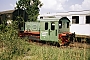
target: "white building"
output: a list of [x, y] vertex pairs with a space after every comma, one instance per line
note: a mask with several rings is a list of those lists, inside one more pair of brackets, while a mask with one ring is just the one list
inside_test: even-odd
[[37, 17], [42, 19], [43, 18], [59, 18], [66, 17], [71, 21], [70, 28], [70, 32], [74, 33], [72, 32], [74, 32], [79, 35], [85, 35], [90, 36], [90, 10], [86, 10], [82, 11], [75, 11], [63, 12], [57, 13], [47, 14], [39, 15], [39, 17]]

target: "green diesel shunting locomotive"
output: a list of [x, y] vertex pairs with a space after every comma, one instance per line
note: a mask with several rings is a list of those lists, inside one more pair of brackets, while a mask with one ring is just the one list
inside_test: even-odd
[[43, 41], [56, 42], [60, 44], [60, 45], [64, 45], [71, 42], [72, 41], [73, 41], [74, 36], [75, 38], [75, 34], [74, 33], [70, 33], [70, 20], [68, 18], [64, 17], [60, 19], [55, 18], [51, 18], [41, 19], [37, 22], [25, 22], [25, 26], [23, 30], [22, 28], [23, 32], [18, 34], [20, 35], [18, 36], [29, 36], [30, 38], [28, 39], [35, 40]]

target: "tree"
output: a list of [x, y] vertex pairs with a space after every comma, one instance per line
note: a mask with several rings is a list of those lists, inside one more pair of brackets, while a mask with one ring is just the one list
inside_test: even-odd
[[28, 21], [36, 21], [39, 14], [40, 9], [39, 9], [43, 4], [38, 0], [20, 0], [17, 2], [16, 3], [17, 6], [16, 7], [17, 9], [21, 9], [25, 10], [28, 15]]

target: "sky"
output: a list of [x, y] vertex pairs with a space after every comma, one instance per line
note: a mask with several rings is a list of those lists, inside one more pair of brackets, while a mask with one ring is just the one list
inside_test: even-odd
[[[90, 6], [89, 3], [90, 5], [90, 0], [40, 0], [43, 4], [43, 5], [40, 9], [40, 14], [49, 13], [53, 13], [62, 12], [75, 11], [89, 10], [90, 10]], [[0, 0], [0, 11], [4, 11], [9, 10], [15, 9], [14, 8], [16, 5], [16, 1], [19, 1], [17, 0]]]

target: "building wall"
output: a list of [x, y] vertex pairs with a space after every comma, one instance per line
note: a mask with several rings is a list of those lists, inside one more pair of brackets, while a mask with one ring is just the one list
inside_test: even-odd
[[70, 21], [71, 21], [70, 32], [73, 32], [71, 33], [75, 32], [76, 34], [83, 35], [90, 35], [90, 24], [86, 24], [86, 15], [78, 15], [79, 17], [79, 24], [72, 24], [72, 19], [70, 18], [73, 18], [71, 17], [76, 15], [74, 15], [70, 15], [72, 16], [69, 16]]
[[[88, 14], [73, 14], [65, 16], [70, 20], [70, 32], [74, 33], [72, 32], [74, 32], [79, 35], [86, 35], [90, 36], [90, 24], [86, 24], [86, 15]], [[72, 16], [79, 16], [79, 24], [72, 24]], [[58, 19], [60, 17], [60, 18], [64, 16], [59, 16], [58, 15]]]
[[72, 24], [70, 27], [70, 32], [75, 32], [76, 34], [83, 35], [90, 35], [90, 24], [86, 24], [85, 26], [85, 24], [81, 25], [76, 24]]
[[[73, 32], [71, 33], [75, 32], [76, 34], [83, 35], [89, 35], [90, 37], [90, 24], [86, 24], [86, 16], [89, 15], [90, 17], [90, 11], [77, 11], [79, 12], [75, 11], [77, 12], [71, 12], [61, 13], [51, 14], [47, 15], [49, 14], [43, 15], [41, 15], [45, 18], [47, 16], [55, 16], [57, 18], [67, 17], [70, 21], [70, 32]], [[79, 24], [72, 24], [72, 16], [79, 16]]]

